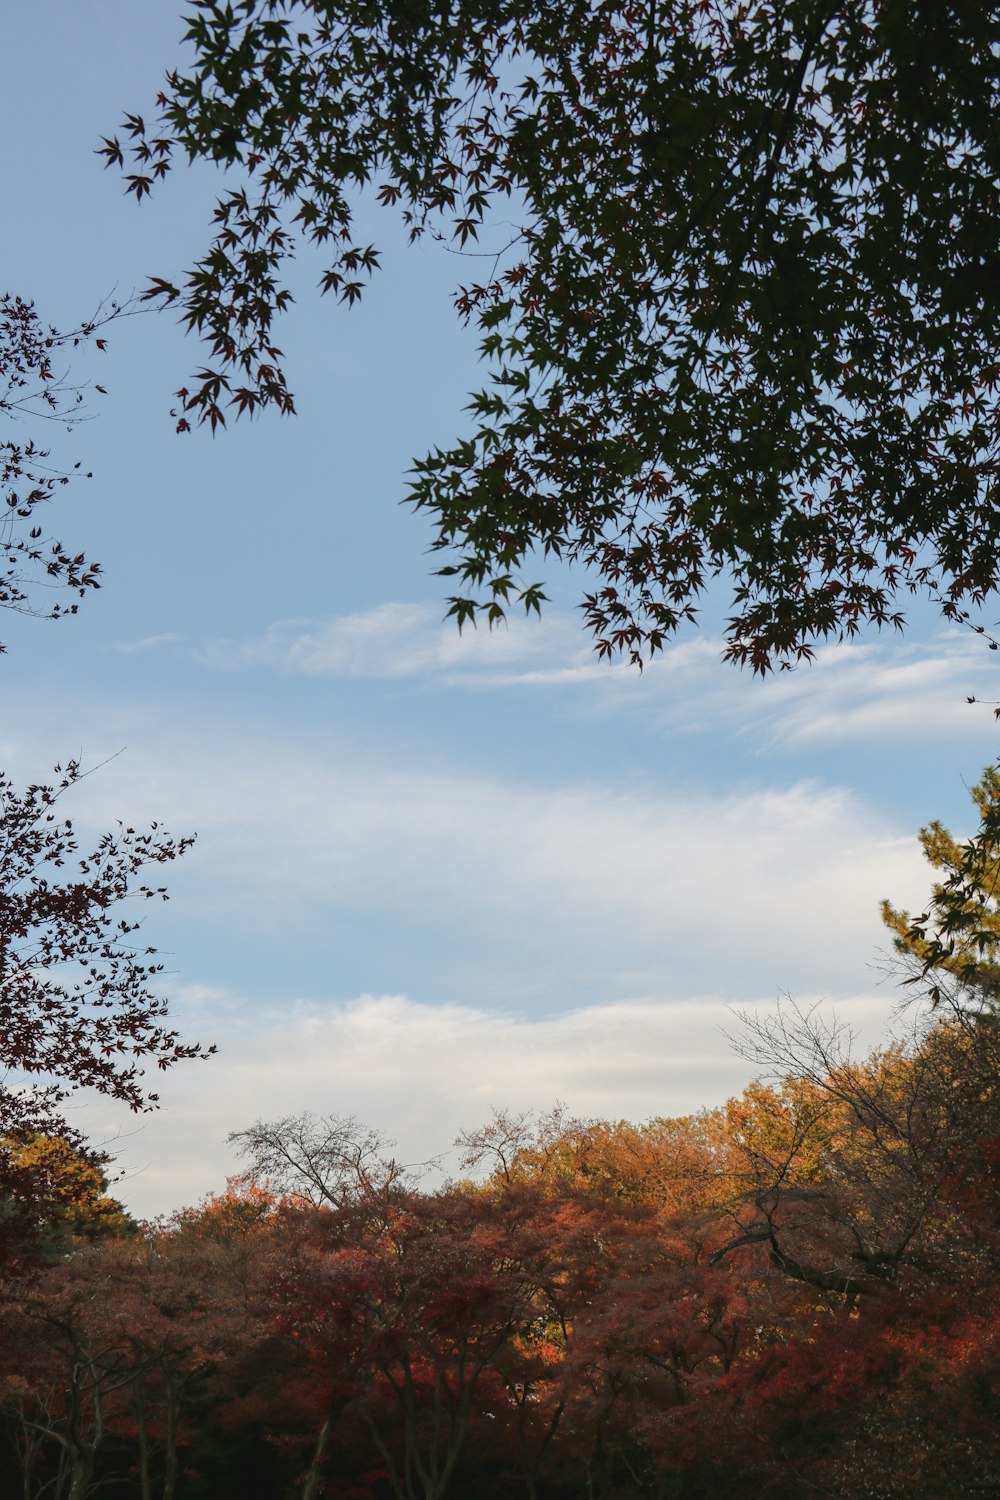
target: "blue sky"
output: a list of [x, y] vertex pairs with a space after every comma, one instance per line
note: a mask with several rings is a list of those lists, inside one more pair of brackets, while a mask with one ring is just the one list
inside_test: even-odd
[[[115, 328], [96, 375], [109, 390], [84, 428], [53, 436], [54, 451], [95, 471], [60, 499], [54, 530], [104, 563], [107, 583], [73, 621], [2, 620], [0, 751], [6, 768], [32, 779], [72, 753], [93, 764], [124, 751], [79, 789], [74, 810], [82, 830], [155, 818], [200, 838], [170, 879], [173, 900], [148, 926], [168, 956], [167, 989], [186, 1032], [220, 1043], [220, 1056], [162, 1079], [163, 1110], [138, 1122], [95, 1099], [81, 1101], [80, 1123], [98, 1138], [121, 1136], [122, 1194], [141, 1214], [165, 1211], [220, 1185], [234, 1165], [223, 1138], [252, 1119], [308, 1108], [352, 1111], [397, 1136], [404, 1158], [444, 1152], [457, 1132], [505, 1104], [640, 1118], [717, 1103], [749, 1076], [723, 1037], [740, 1005], [771, 1005], [779, 992], [831, 1004], [871, 1042], [880, 1036], [897, 997], [871, 966], [884, 942], [876, 908], [882, 895], [916, 906], [928, 889], [914, 835], [932, 817], [969, 829], [968, 783], [996, 753], [993, 715], [965, 697], [998, 698], [994, 654], [919, 608], [910, 633], [821, 650], [816, 665], [762, 684], [723, 665], [711, 622], [726, 610], [723, 594], [706, 599], [706, 628], [688, 633], [643, 675], [597, 663], [574, 608], [583, 580], [544, 572], [554, 602], [542, 620], [460, 638], [443, 620], [445, 586], [431, 575], [426, 522], [399, 504], [410, 459], [462, 430], [465, 393], [480, 383], [473, 338], [458, 327], [449, 298], [469, 264], [430, 245], [408, 250], [391, 214], [362, 204], [386, 268], [351, 313], [315, 298], [316, 264], [305, 254], [293, 277], [299, 304], [279, 331], [301, 414], [178, 439], [168, 415], [171, 395], [200, 357], [167, 318], [144, 314]], [[174, 4], [37, 0], [7, 8], [1, 94], [6, 283], [58, 323], [86, 315], [105, 294], [180, 271], [201, 247], [216, 179], [208, 169], [177, 176], [139, 209], [92, 153], [127, 110], [147, 110], [181, 29]]]

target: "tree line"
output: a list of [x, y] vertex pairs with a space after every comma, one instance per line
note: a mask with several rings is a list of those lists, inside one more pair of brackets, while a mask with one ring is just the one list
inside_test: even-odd
[[[461, 1177], [424, 1188], [379, 1134], [350, 1117], [305, 1115], [249, 1125], [233, 1136], [246, 1170], [196, 1207], [138, 1225], [111, 1198], [101, 1173], [69, 1144], [41, 1136], [19, 1146], [50, 1184], [47, 1203], [25, 1214], [8, 1195], [0, 1348], [0, 1473], [24, 1500], [82, 1500], [94, 1493], [182, 1500], [212, 1495], [297, 1500], [722, 1500], [738, 1488], [777, 1500], [813, 1495], [916, 1500], [987, 1493], [1000, 1485], [1000, 1389], [995, 1300], [1000, 1290], [1000, 1032], [996, 1011], [998, 845], [979, 832], [986, 883], [967, 893], [968, 931], [929, 975], [933, 993], [904, 1038], [859, 1057], [843, 1029], [790, 1005], [743, 1025], [741, 1048], [765, 1070], [739, 1097], [691, 1116], [635, 1123], [504, 1112], [461, 1136]], [[944, 878], [921, 918], [887, 907], [901, 961], [927, 990], [926, 955], [949, 915], [949, 884], [972, 849], [933, 824], [921, 837]], [[990, 772], [973, 792], [995, 819], [1000, 779]]]

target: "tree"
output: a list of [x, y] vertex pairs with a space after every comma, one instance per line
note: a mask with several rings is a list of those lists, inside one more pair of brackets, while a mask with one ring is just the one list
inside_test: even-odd
[[462, 1167], [474, 1169], [488, 1162], [493, 1183], [535, 1182], [559, 1193], [576, 1192], [649, 1205], [691, 1208], [714, 1177], [711, 1146], [697, 1118], [655, 1119], [638, 1126], [628, 1121], [609, 1122], [568, 1117], [562, 1104], [542, 1115], [494, 1110], [489, 1124], [461, 1134], [455, 1143], [463, 1148]]
[[780, 1081], [772, 1087], [758, 1081], [727, 1105], [728, 1173], [737, 1190], [729, 1200], [738, 1230], [716, 1259], [741, 1246], [758, 1244], [779, 1273], [827, 1295], [834, 1310], [867, 1299], [883, 1300], [894, 1288], [919, 1299], [961, 1279], [968, 1288], [997, 1269], [996, 1221], [998, 1144], [1000, 1140], [1000, 1034], [995, 1027], [967, 1027], [961, 1017], [947, 1016], [919, 1028], [908, 1043], [897, 1042], [858, 1061], [851, 1055], [851, 1035], [835, 1024], [785, 1008], [772, 1020], [746, 1020], [742, 1054], [776, 1072]]
[[268, 1185], [278, 1193], [298, 1197], [310, 1203], [340, 1208], [356, 1202], [372, 1206], [385, 1204], [395, 1185], [401, 1186], [406, 1169], [388, 1154], [393, 1144], [380, 1132], [364, 1126], [355, 1116], [331, 1114], [319, 1117], [309, 1112], [271, 1122], [257, 1121], [252, 1126], [229, 1134], [228, 1143], [236, 1145], [240, 1156], [248, 1161], [247, 1175], [250, 1180]]
[[734, 1480], [768, 1500], [796, 1500], [805, 1493], [924, 1500], [994, 1488], [999, 1471], [996, 1299], [1000, 1284], [997, 1156], [982, 1147], [998, 1139], [997, 1027], [981, 1028], [993, 1045], [992, 1076], [969, 1064], [969, 1034], [952, 1015], [935, 1015], [914, 1042], [851, 1063], [833, 1035], [796, 1022], [756, 1035], [778, 1077], [708, 1115], [645, 1125], [503, 1115], [464, 1138], [470, 1155], [497, 1162], [488, 1180], [424, 1192], [399, 1186], [383, 1198], [279, 1198], [243, 1177], [197, 1207], [126, 1234], [76, 1234], [52, 1262], [0, 1287], [0, 1488], [33, 1500], [78, 1500], [109, 1487], [152, 1497], [329, 1495], [332, 1500], [563, 1499], [662, 1500], [671, 1495], [729, 1500]]
[[726, 1236], [717, 1210], [719, 1163], [702, 1119], [653, 1120], [645, 1125], [569, 1118], [559, 1106], [543, 1116], [495, 1111], [488, 1125], [460, 1136], [466, 1167], [489, 1163], [493, 1172], [483, 1191], [498, 1213], [512, 1218], [517, 1205], [526, 1228], [506, 1239], [522, 1260], [524, 1280], [532, 1287], [532, 1314], [498, 1361], [508, 1400], [507, 1422], [520, 1476], [533, 1500], [559, 1475], [569, 1494], [616, 1494], [615, 1484], [651, 1467], [650, 1435], [668, 1413], [729, 1369], [743, 1343], [743, 1283], [731, 1263], [710, 1262], [710, 1253]]
[[[0, 1405], [20, 1455], [25, 1500], [64, 1499], [73, 1474], [80, 1497], [131, 1474], [129, 1491], [146, 1500], [173, 1500], [196, 1485], [199, 1493], [216, 1493], [211, 1474], [230, 1417], [240, 1404], [241, 1385], [261, 1378], [256, 1367], [268, 1330], [260, 1317], [260, 1288], [267, 1271], [276, 1222], [274, 1201], [257, 1190], [235, 1182], [223, 1193], [166, 1221], [127, 1228], [121, 1235], [104, 1215], [99, 1234], [87, 1223], [48, 1267], [0, 1286], [3, 1328], [0, 1340]], [[242, 1445], [254, 1446], [245, 1425]]]
[[216, 1049], [185, 1043], [165, 1023], [167, 1003], [153, 991], [162, 966], [140, 938], [141, 922], [128, 907], [166, 897], [165, 888], [145, 883], [144, 874], [181, 856], [193, 840], [169, 838], [155, 823], [146, 833], [121, 825], [101, 838], [91, 853], [81, 856], [72, 822], [60, 816], [58, 803], [82, 778], [79, 763], [73, 760], [57, 772], [56, 785], [33, 784], [20, 791], [0, 772], [0, 1060], [7, 1074], [0, 1088], [0, 1174], [15, 1171], [16, 1144], [38, 1135], [64, 1134], [77, 1141], [56, 1112], [74, 1090], [88, 1086], [137, 1110], [154, 1107], [158, 1097], [142, 1075], [143, 1066], [153, 1063], [162, 1070], [182, 1059], [208, 1055]]
[[[57, 590], [79, 598], [100, 586], [100, 565], [89, 561], [83, 553], [73, 553], [54, 538], [44, 536], [41, 511], [81, 468], [79, 462], [68, 472], [49, 465], [50, 452], [31, 438], [21, 442], [12, 437], [0, 440], [0, 608], [51, 618], [77, 613], [77, 602], [50, 601], [45, 595]], [[33, 303], [9, 292], [0, 295], [0, 415], [11, 421], [49, 422], [69, 427], [81, 420], [87, 388], [103, 393], [103, 386], [80, 384], [59, 361], [87, 344], [103, 351], [106, 340], [100, 336], [108, 323], [129, 311], [126, 306], [112, 300], [101, 304], [93, 315], [74, 328], [62, 331], [41, 321]]]
[[12, 1272], [59, 1258], [73, 1239], [93, 1240], [110, 1235], [128, 1235], [136, 1226], [122, 1205], [108, 1194], [107, 1155], [65, 1135], [23, 1133], [0, 1140], [0, 1267]]
[[279, 1328], [296, 1339], [315, 1370], [311, 1390], [321, 1403], [315, 1417], [316, 1440], [302, 1492], [304, 1500], [315, 1498], [342, 1419], [350, 1407], [368, 1435], [397, 1500], [445, 1500], [469, 1440], [470, 1429], [496, 1361], [531, 1315], [531, 1290], [522, 1271], [519, 1204], [507, 1211], [475, 1193], [443, 1190], [431, 1195], [399, 1194], [383, 1225], [356, 1208], [323, 1208], [305, 1213], [302, 1243], [282, 1259], [272, 1282], [272, 1302]]
[[937, 819], [918, 834], [924, 854], [931, 867], [944, 873], [945, 878], [934, 886], [926, 911], [915, 918], [885, 900], [882, 904], [883, 921], [893, 934], [894, 947], [910, 971], [909, 981], [927, 988], [935, 1004], [948, 997], [953, 1009], [981, 1009], [994, 1012], [1000, 993], [1000, 911], [997, 904], [1000, 885], [1000, 766], [986, 767], [980, 781], [969, 790], [980, 817], [979, 829], [971, 839], [959, 844]]
[[[25, 1290], [5, 1320], [5, 1346], [15, 1354], [14, 1370], [2, 1369], [2, 1376], [15, 1376], [0, 1383], [0, 1399], [22, 1429], [58, 1454], [58, 1466], [52, 1481], [57, 1500], [88, 1500], [95, 1487], [96, 1471], [111, 1436], [111, 1418], [137, 1374], [129, 1351], [107, 1310], [100, 1283], [91, 1276], [94, 1247], [89, 1251], [53, 1268], [40, 1286]], [[41, 1454], [23, 1444], [25, 1456], [24, 1493], [30, 1495], [29, 1480]]]
[[1000, 583], [996, 432], [1000, 378], [1000, 132], [997, 6], [870, 0], [844, 7], [825, 0], [566, 0], [541, 7], [524, 0], [194, 0], [185, 39], [194, 51], [188, 70], [168, 73], [155, 121], [126, 116], [127, 143], [108, 137], [103, 152], [141, 200], [179, 160], [209, 159], [234, 172], [216, 205], [212, 244], [181, 280], [156, 276], [144, 295], [174, 308], [209, 347], [208, 363], [178, 394], [177, 427], [292, 404], [272, 326], [293, 300], [280, 275], [298, 237], [333, 250], [320, 288], [353, 305], [380, 259], [353, 231], [353, 199], [370, 183], [384, 205], [399, 205], [412, 238], [429, 231], [460, 249], [476, 243], [485, 274], [458, 289], [457, 311], [479, 327], [489, 380], [471, 399], [472, 435], [417, 462], [410, 498], [432, 517], [457, 620], [500, 618], [511, 601], [537, 609], [545, 595], [523, 575], [533, 553], [581, 562], [595, 580], [584, 607], [601, 652], [653, 653], [696, 609], [708, 579], [720, 574], [734, 589], [725, 656], [761, 671], [809, 656], [817, 639], [854, 635], [864, 622], [901, 626], [900, 593], [925, 590], [958, 619]]

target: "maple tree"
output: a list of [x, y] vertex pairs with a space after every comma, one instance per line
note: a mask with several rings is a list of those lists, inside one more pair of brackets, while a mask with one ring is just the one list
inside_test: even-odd
[[443, 1500], [466, 1444], [475, 1403], [490, 1367], [527, 1315], [527, 1298], [510, 1223], [499, 1222], [476, 1195], [444, 1192], [425, 1196], [399, 1195], [387, 1219], [358, 1241], [341, 1242], [341, 1217], [328, 1212], [318, 1224], [330, 1247], [304, 1262], [297, 1258], [278, 1278], [285, 1325], [311, 1344], [329, 1392], [303, 1496], [311, 1500], [318, 1491], [319, 1474], [336, 1421], [351, 1403], [382, 1463], [397, 1500]]
[[147, 873], [173, 861], [190, 846], [191, 839], [173, 840], [154, 824], [146, 833], [123, 825], [103, 836], [92, 850], [82, 854], [72, 821], [61, 815], [60, 802], [82, 779], [78, 761], [56, 769], [57, 782], [17, 788], [10, 777], [0, 773], [0, 1055], [8, 1075], [0, 1088], [0, 1163], [10, 1173], [21, 1142], [39, 1135], [66, 1134], [74, 1138], [57, 1111], [73, 1091], [88, 1086], [139, 1111], [158, 1102], [142, 1071], [150, 1062], [160, 1069], [215, 1050], [184, 1042], [166, 1024], [167, 1002], [154, 991], [161, 968], [154, 949], [142, 943], [138, 905], [167, 898], [164, 887], [146, 883]]
[[42, 1441], [33, 1458], [42, 1484], [54, 1481], [56, 1492], [80, 1500], [101, 1484], [100, 1464], [125, 1447], [135, 1450], [135, 1475], [142, 1500], [172, 1500], [180, 1493], [192, 1413], [202, 1407], [221, 1371], [249, 1340], [246, 1311], [229, 1271], [228, 1258], [216, 1235], [194, 1232], [190, 1219], [86, 1244], [81, 1242], [43, 1275], [21, 1284], [5, 1321], [7, 1336], [26, 1337], [37, 1352], [34, 1361], [19, 1360], [18, 1369], [29, 1381], [0, 1377], [0, 1390], [19, 1425], [36, 1433]]
[[[328, 1500], [661, 1500], [668, 1496], [729, 1500], [734, 1486], [776, 1500], [817, 1492], [914, 1500], [979, 1493], [999, 1474], [997, 1333], [991, 1309], [1000, 1286], [1000, 1217], [998, 1213], [996, 1057], [975, 1052], [956, 1016], [936, 1014], [911, 1041], [851, 1062], [826, 1034], [791, 1021], [767, 1042], [777, 1081], [755, 1083], [723, 1109], [642, 1124], [501, 1113], [462, 1139], [490, 1175], [425, 1192], [397, 1178], [382, 1191], [278, 1195], [245, 1176], [199, 1205], [142, 1230], [83, 1237], [16, 1287], [0, 1284], [0, 1485], [9, 1474], [30, 1499], [78, 1500], [116, 1484], [146, 1500], [269, 1500], [276, 1494]], [[342, 1132], [344, 1117], [307, 1121], [314, 1144]], [[378, 1137], [352, 1121], [353, 1144]]]
[[[128, 904], [165, 896], [164, 888], [142, 884], [142, 871], [183, 855], [191, 839], [171, 840], [155, 825], [147, 834], [123, 826], [105, 835], [86, 857], [80, 857], [71, 821], [57, 817], [56, 804], [84, 775], [77, 760], [55, 769], [56, 782], [19, 788], [0, 770], [0, 1059], [5, 1075], [0, 1087], [0, 1210], [4, 1255], [22, 1255], [41, 1231], [40, 1215], [55, 1216], [47, 1232], [67, 1216], [66, 1182], [54, 1185], [54, 1152], [64, 1151], [61, 1172], [65, 1180], [71, 1160], [79, 1173], [100, 1173], [106, 1158], [89, 1150], [59, 1114], [59, 1107], [76, 1088], [92, 1087], [137, 1109], [155, 1104], [156, 1095], [141, 1078], [142, 1064], [153, 1061], [161, 1067], [202, 1052], [165, 1027], [166, 1004], [151, 988], [160, 967], [138, 941], [140, 922], [128, 919]], [[20, 440], [15, 424], [72, 426], [83, 419], [88, 392], [105, 393], [99, 384], [74, 377], [68, 362], [88, 347], [104, 350], [106, 325], [135, 310], [110, 298], [77, 327], [61, 330], [42, 321], [32, 302], [6, 292], [0, 298], [0, 411], [12, 433], [0, 442], [0, 607], [53, 619], [76, 613], [77, 599], [100, 586], [100, 566], [45, 534], [44, 509], [81, 466], [66, 471], [51, 463], [49, 450], [32, 437]]]
[[[202, 1051], [163, 1026], [167, 1005], [150, 989], [160, 967], [138, 941], [140, 922], [128, 919], [126, 903], [166, 896], [164, 888], [142, 885], [141, 872], [182, 855], [192, 840], [173, 841], [155, 826], [146, 834], [121, 825], [81, 858], [71, 822], [57, 817], [56, 804], [83, 776], [76, 760], [55, 768], [56, 782], [19, 788], [0, 770], [0, 1066], [0, 1216], [4, 1255], [23, 1254], [43, 1212], [66, 1218], [66, 1188], [53, 1189], [54, 1143], [62, 1141], [64, 1178], [71, 1159], [79, 1172], [100, 1172], [106, 1158], [90, 1151], [57, 1111], [72, 1090], [90, 1086], [137, 1109], [155, 1104], [157, 1096], [140, 1078], [142, 1064], [154, 1060], [161, 1068]], [[84, 418], [86, 395], [105, 388], [74, 376], [68, 362], [89, 347], [104, 351], [106, 325], [134, 311], [130, 304], [108, 299], [76, 327], [61, 330], [41, 319], [32, 302], [9, 292], [0, 295], [0, 411], [13, 434], [0, 440], [0, 608], [53, 619], [77, 613], [77, 599], [100, 586], [100, 566], [45, 534], [44, 509], [80, 469], [79, 463], [67, 472], [50, 462], [50, 452], [32, 436], [20, 441], [14, 424], [55, 424], [69, 429]], [[76, 878], [56, 875], [69, 862]]]
[[[79, 462], [66, 471], [50, 463], [50, 451], [32, 436], [23, 440], [11, 435], [0, 440], [0, 607], [53, 619], [76, 613], [79, 599], [100, 586], [100, 566], [45, 533], [43, 514], [59, 490], [82, 472]], [[42, 321], [32, 301], [8, 292], [0, 294], [0, 412], [14, 434], [16, 423], [28, 423], [36, 428], [47, 423], [70, 427], [82, 419], [88, 392], [105, 393], [98, 383], [75, 380], [65, 361], [87, 346], [104, 350], [106, 325], [131, 311], [127, 305], [111, 300], [101, 304], [93, 315], [74, 328], [61, 330]]]
[[999, 1453], [996, 1434], [996, 1328], [989, 1313], [968, 1306], [965, 1289], [956, 1296], [945, 1293], [914, 1306], [898, 1296], [867, 1309], [866, 1314], [836, 1319], [804, 1311], [790, 1336], [739, 1365], [700, 1403], [685, 1410], [670, 1427], [670, 1440], [683, 1474], [702, 1486], [695, 1493], [724, 1496], [735, 1472], [748, 1489], [771, 1500], [794, 1500], [803, 1494], [870, 1495], [885, 1500], [921, 1500], [988, 1493], [997, 1483]]
[[463, 1132], [456, 1143], [463, 1148], [462, 1167], [475, 1169], [485, 1163], [491, 1167], [491, 1180], [497, 1183], [533, 1182], [552, 1190], [601, 1194], [638, 1204], [690, 1207], [699, 1200], [700, 1187], [713, 1176], [711, 1143], [698, 1118], [653, 1119], [640, 1126], [628, 1121], [585, 1120], [570, 1116], [560, 1104], [547, 1113], [494, 1111], [490, 1122], [473, 1131]]
[[[86, 1226], [48, 1267], [0, 1281], [0, 1407], [7, 1412], [21, 1449], [33, 1435], [23, 1474], [25, 1495], [85, 1496], [106, 1486], [109, 1474], [127, 1475], [142, 1500], [175, 1500], [196, 1480], [210, 1488], [219, 1450], [232, 1462], [228, 1430], [240, 1427], [241, 1383], [266, 1340], [255, 1298], [267, 1270], [276, 1221], [275, 1200], [251, 1185], [235, 1181], [222, 1193], [156, 1224], [102, 1223], [99, 1237]], [[251, 1434], [245, 1426], [238, 1433], [244, 1448], [253, 1449]]]
[[144, 1500], [149, 1500], [157, 1476], [162, 1500], [172, 1500], [185, 1489], [184, 1468], [190, 1466], [195, 1424], [205, 1407], [233, 1387], [234, 1375], [260, 1345], [254, 1297], [265, 1268], [273, 1229], [273, 1201], [253, 1189], [234, 1184], [192, 1213], [175, 1215], [163, 1232], [146, 1228], [140, 1240], [106, 1247], [98, 1268], [112, 1318], [128, 1348], [137, 1376], [128, 1390], [127, 1435], [134, 1428]]
[[745, 1277], [729, 1263], [711, 1264], [708, 1256], [724, 1237], [716, 1212], [705, 1212], [718, 1196], [716, 1149], [702, 1119], [654, 1120], [644, 1124], [573, 1119], [560, 1106], [546, 1114], [495, 1112], [489, 1124], [461, 1136], [465, 1165], [492, 1164], [489, 1190], [500, 1202], [522, 1198], [533, 1232], [522, 1239], [536, 1313], [505, 1353], [501, 1365], [523, 1481], [532, 1500], [555, 1482], [574, 1493], [604, 1493], [624, 1475], [652, 1471], [656, 1463], [644, 1428], [730, 1367], [740, 1344]]
[[1000, 574], [995, 428], [998, 406], [998, 15], [995, 8], [870, 0], [847, 7], [805, 0], [623, 0], [613, 4], [403, 0], [195, 0], [187, 20], [191, 62], [168, 75], [153, 120], [133, 113], [102, 149], [140, 200], [180, 161], [209, 160], [232, 170], [215, 210], [211, 245], [182, 278], [155, 277], [145, 295], [174, 308], [208, 346], [208, 362], [178, 394], [178, 427], [272, 406], [293, 410], [273, 324], [293, 300], [281, 274], [299, 236], [330, 254], [320, 287], [349, 305], [359, 299], [380, 255], [354, 232], [357, 193], [372, 184], [381, 203], [399, 206], [412, 237], [431, 232], [460, 250], [475, 243], [485, 275], [459, 288], [457, 311], [480, 328], [488, 384], [471, 398], [472, 433], [416, 462], [411, 499], [432, 517], [447, 574], [467, 590], [449, 601], [456, 619], [498, 619], [513, 600], [537, 609], [545, 595], [524, 576], [534, 554], [578, 560], [595, 580], [585, 611], [602, 651], [627, 650], [638, 661], [694, 616], [707, 580], [719, 574], [733, 586], [726, 655], [759, 671], [810, 655], [816, 639], [903, 621], [898, 595], [927, 590], [955, 618], [996, 588]]
[[45, 1470], [46, 1450], [55, 1450], [55, 1472], [43, 1483], [52, 1483], [56, 1493], [71, 1500], [85, 1500], [92, 1493], [97, 1469], [112, 1435], [109, 1421], [136, 1373], [129, 1353], [90, 1274], [94, 1250], [81, 1252], [51, 1269], [43, 1284], [20, 1288], [14, 1307], [6, 1311], [4, 1332], [7, 1348], [21, 1357], [12, 1371], [6, 1358], [0, 1379], [0, 1400], [24, 1432], [35, 1437], [24, 1477], [26, 1494], [37, 1466]]

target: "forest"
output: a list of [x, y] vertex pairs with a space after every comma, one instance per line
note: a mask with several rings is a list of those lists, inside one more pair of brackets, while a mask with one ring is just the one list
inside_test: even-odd
[[[229, 1122], [242, 1170], [197, 1203], [142, 1221], [117, 1200], [114, 1157], [70, 1120], [80, 1090], [139, 1113], [156, 1107], [159, 1071], [199, 1065], [217, 1050], [175, 1030], [162, 957], [141, 929], [194, 836], [120, 822], [90, 845], [66, 813], [90, 767], [68, 758], [35, 781], [0, 772], [0, 1494], [32, 1500], [725, 1500], [731, 1497], [921, 1500], [1000, 1494], [1000, 769], [988, 766], [972, 792], [979, 828], [964, 841], [933, 821], [919, 835], [936, 883], [923, 913], [883, 906], [900, 1000], [892, 1039], [868, 1051], [823, 1008], [786, 1001], [734, 1016], [734, 1043], [756, 1080], [720, 1105], [639, 1120], [579, 1117], [554, 1100], [468, 1123], [458, 1176], [400, 1160], [379, 1125], [333, 1109]], [[913, 600], [995, 652], [987, 611], [1000, 587], [1000, 12], [994, 4], [732, 0], [453, 0], [190, 0], [183, 56], [148, 107], [93, 147], [136, 203], [165, 193], [189, 166], [222, 172], [206, 250], [76, 323], [49, 324], [26, 289], [0, 297], [0, 413], [14, 435], [0, 440], [0, 609], [50, 619], [73, 615], [103, 584], [102, 565], [52, 532], [51, 507], [80, 472], [36, 434], [75, 427], [99, 384], [88, 375], [126, 318], [171, 310], [203, 351], [170, 411], [178, 435], [296, 411], [276, 330], [295, 298], [283, 278], [298, 249], [326, 255], [319, 290], [351, 308], [381, 264], [357, 226], [359, 196], [399, 213], [411, 246], [425, 236], [465, 259], [453, 307], [479, 335], [486, 382], [466, 407], [470, 432], [413, 460], [408, 493], [450, 594], [438, 602], [459, 631], [550, 606], [535, 567], [572, 565], [597, 659], [642, 669], [725, 596], [718, 655], [761, 679], [871, 630], [903, 630]], [[265, 592], [266, 566], [256, 557], [241, 586]], [[299, 494], [290, 526], [314, 547]]]
[[787, 1500], [806, 1495], [931, 1497], [985, 1494], [1000, 1488], [1000, 1394], [996, 1300], [1000, 1287], [1000, 1040], [996, 1004], [1000, 966], [1000, 773], [988, 770], [973, 793], [982, 814], [978, 836], [960, 845], [937, 823], [921, 833], [925, 855], [942, 877], [922, 919], [886, 905], [903, 984], [917, 984], [908, 1036], [861, 1058], [837, 1024], [787, 1003], [773, 1019], [747, 1021], [737, 1042], [762, 1068], [761, 1078], [720, 1108], [641, 1122], [572, 1119], [559, 1105], [546, 1114], [501, 1112], [461, 1137], [463, 1178], [428, 1187], [391, 1155], [391, 1143], [350, 1116], [306, 1114], [247, 1126], [232, 1136], [247, 1169], [196, 1206], [138, 1225], [110, 1195], [100, 1159], [53, 1135], [23, 1136], [6, 1169], [0, 1395], [5, 1493], [68, 1500], [101, 1494], [176, 1500], [205, 1496], [355, 1500], [570, 1500], [708, 1500], [741, 1492]]

